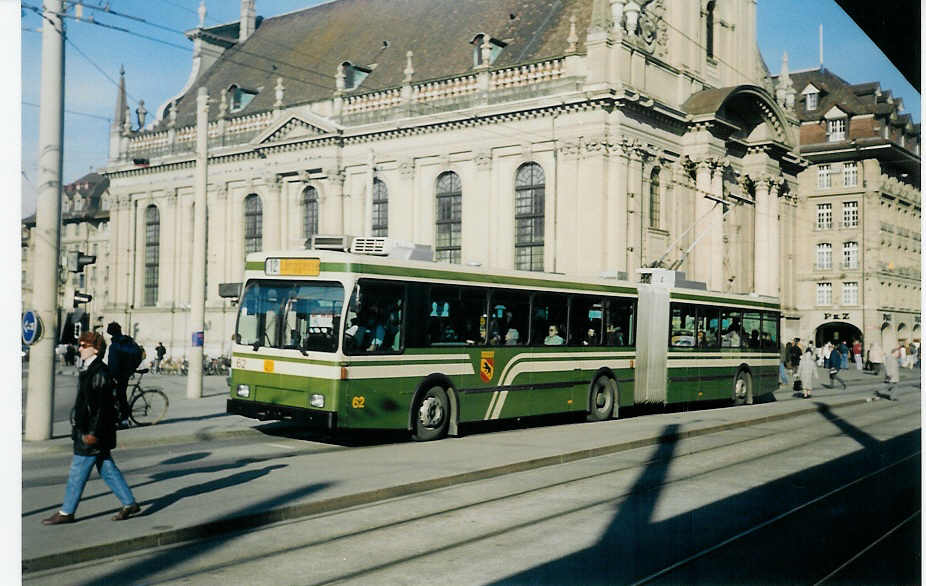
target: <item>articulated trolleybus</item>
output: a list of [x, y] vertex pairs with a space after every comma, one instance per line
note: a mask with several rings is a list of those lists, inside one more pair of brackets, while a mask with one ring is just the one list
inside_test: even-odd
[[385, 238], [314, 237], [310, 249], [292, 252], [263, 252], [247, 255], [244, 285], [232, 287], [239, 299], [227, 412], [257, 419], [293, 420], [328, 429], [406, 429], [419, 441], [457, 434], [462, 423], [580, 411], [590, 420], [617, 418], [621, 407], [642, 403], [662, 404], [724, 399], [746, 404], [778, 387], [779, 305], [776, 299], [709, 292], [672, 271], [650, 269], [645, 283], [517, 271], [496, 271], [475, 267], [434, 263], [429, 247], [401, 244]]

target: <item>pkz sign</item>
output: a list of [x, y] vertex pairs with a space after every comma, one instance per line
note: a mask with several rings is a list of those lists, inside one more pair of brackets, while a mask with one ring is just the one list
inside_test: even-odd
[[22, 339], [25, 344], [32, 345], [40, 339], [42, 334], [42, 322], [37, 312], [33, 310], [29, 310], [23, 313], [22, 324]]
[[824, 313], [824, 319], [827, 320], [833, 319], [834, 320], [846, 320], [850, 319], [850, 315], [847, 311], [843, 313]]

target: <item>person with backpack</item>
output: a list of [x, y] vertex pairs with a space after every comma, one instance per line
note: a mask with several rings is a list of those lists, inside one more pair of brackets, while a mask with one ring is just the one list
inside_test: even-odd
[[156, 353], [155, 366], [155, 372], [160, 374], [160, 366], [163, 359], [166, 353], [166, 349], [160, 341], [155, 349]]
[[111, 451], [116, 445], [116, 420], [113, 399], [113, 381], [108, 368], [101, 358], [107, 345], [101, 333], [89, 331], [79, 337], [79, 354], [82, 364], [79, 375], [77, 394], [74, 405], [72, 426], [73, 456], [69, 471], [64, 500], [59, 510], [41, 522], [45, 525], [53, 525], [73, 523], [77, 506], [92, 469], [96, 467], [101, 476], [123, 506], [111, 519], [115, 521], [122, 521], [138, 513], [140, 508], [124, 478], [111, 456]]
[[129, 380], [144, 358], [144, 350], [129, 336], [123, 334], [120, 324], [114, 321], [107, 325], [107, 332], [111, 337], [108, 359], [109, 370], [115, 382], [116, 398], [116, 404], [118, 411], [120, 427], [127, 427], [127, 421], [129, 413], [129, 407], [127, 401], [127, 388]]

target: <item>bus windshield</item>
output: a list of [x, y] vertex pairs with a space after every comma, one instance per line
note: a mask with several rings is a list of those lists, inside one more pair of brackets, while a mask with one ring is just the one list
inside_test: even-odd
[[236, 343], [252, 345], [255, 350], [261, 347], [296, 349], [304, 353], [308, 351], [333, 352], [337, 350], [339, 326], [344, 297], [344, 287], [338, 282], [250, 281], [241, 298], [235, 337]]

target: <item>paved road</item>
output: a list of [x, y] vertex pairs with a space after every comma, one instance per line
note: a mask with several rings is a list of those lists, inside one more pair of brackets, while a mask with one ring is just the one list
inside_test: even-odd
[[[767, 406], [647, 417], [647, 428], [678, 439], [496, 476], [317, 514], [211, 539], [68, 568], [66, 572], [45, 572], [26, 576], [26, 582], [49, 584], [152, 581], [171, 583], [431, 584], [437, 579], [457, 584], [614, 584], [644, 580], [662, 583], [813, 583], [823, 578], [856, 583], [865, 567], [850, 560], [896, 528], [910, 528], [903, 523], [919, 508], [920, 393], [908, 391], [899, 402], [857, 402], [833, 407], [821, 400], [806, 414], [691, 437], [677, 436], [698, 419], [713, 419], [721, 412], [771, 409]], [[417, 463], [438, 465], [433, 456], [457, 452], [450, 444], [471, 444], [470, 458], [494, 448], [528, 451], [549, 436], [594, 440], [605, 430], [632, 422], [512, 430], [429, 445]], [[892, 584], [912, 576], [917, 582], [919, 542], [915, 540], [879, 550], [879, 558], [893, 561], [876, 580]], [[402, 443], [388, 447], [394, 468], [406, 469], [406, 459], [424, 446]], [[276, 464], [310, 468], [321, 453], [274, 457]], [[354, 455], [368, 464], [368, 453], [382, 453], [378, 447], [340, 451], [341, 468], [354, 468], [342, 457]], [[296, 450], [300, 442], [282, 440], [278, 445]]]
[[[60, 504], [70, 451], [66, 419], [55, 423], [55, 440], [23, 443], [23, 555], [27, 581], [44, 582], [64, 574], [59, 570], [37, 571], [42, 568], [54, 568], [123, 551], [135, 551], [180, 540], [196, 543], [209, 536], [224, 542], [232, 531], [265, 526], [273, 521], [324, 518], [349, 507], [370, 506], [392, 496], [408, 499], [438, 488], [468, 485], [484, 477], [509, 477], [512, 471], [549, 467], [552, 463], [610, 453], [626, 453], [633, 449], [649, 450], [673, 433], [681, 437], [727, 427], [752, 426], [805, 411], [819, 418], [818, 405], [826, 405], [834, 414], [846, 409], [890, 403], [866, 404], [874, 377], [858, 374], [850, 378], [849, 392], [821, 390], [812, 401], [793, 400], [789, 390], [781, 390], [773, 403], [742, 408], [726, 408], [660, 414], [595, 424], [562, 424], [549, 427], [507, 426], [501, 431], [476, 433], [431, 444], [416, 444], [396, 435], [361, 436], [337, 440], [310, 435], [280, 423], [262, 423], [224, 414], [224, 377], [206, 377], [204, 399], [186, 400], [184, 377], [151, 377], [151, 383], [162, 386], [172, 400], [167, 420], [158, 426], [121, 432], [115, 457], [144, 508], [142, 516], [121, 524], [107, 520], [118, 504], [99, 479], [93, 477], [78, 511], [79, 523], [64, 527], [44, 527], [38, 522]], [[919, 407], [918, 385], [908, 384], [902, 404]], [[72, 380], [59, 378], [58, 389]], [[181, 550], [193, 550], [200, 545], [185, 545]]]

